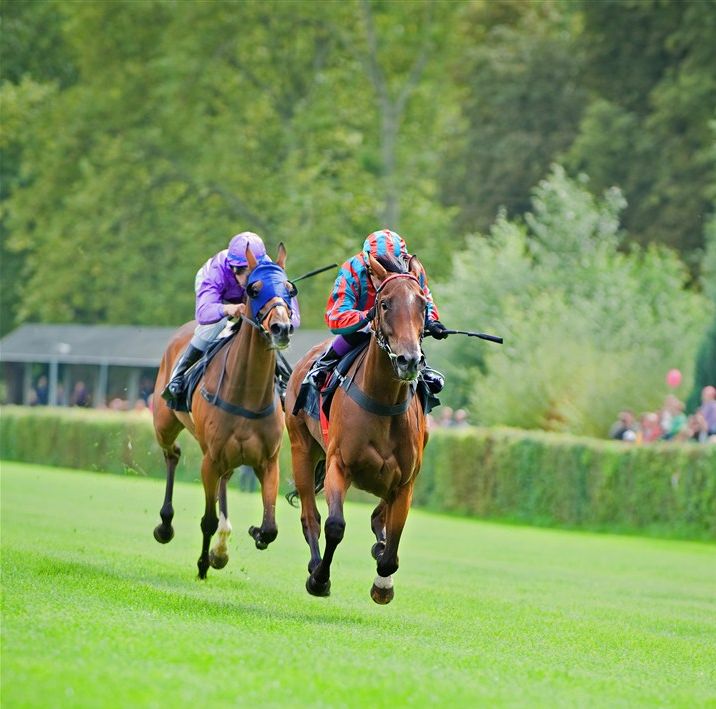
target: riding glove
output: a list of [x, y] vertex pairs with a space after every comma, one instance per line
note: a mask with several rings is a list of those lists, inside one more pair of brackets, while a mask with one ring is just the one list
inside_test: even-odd
[[438, 339], [444, 339], [448, 337], [447, 329], [445, 327], [439, 320], [433, 320], [428, 323], [427, 328], [429, 333], [433, 338]]

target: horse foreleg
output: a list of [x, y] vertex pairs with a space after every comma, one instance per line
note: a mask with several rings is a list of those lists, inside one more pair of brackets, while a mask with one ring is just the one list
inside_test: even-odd
[[205, 457], [202, 464], [202, 479], [205, 495], [205, 512], [200, 525], [202, 533], [202, 551], [197, 563], [200, 579], [205, 579], [210, 565], [209, 552], [210, 541], [218, 526], [218, 519], [216, 513], [216, 499], [220, 476], [215, 470], [212, 461]]
[[163, 449], [167, 475], [164, 501], [160, 513], [162, 521], [154, 530], [154, 538], [160, 543], [165, 544], [171, 541], [174, 536], [174, 531], [171, 523], [174, 515], [174, 511], [172, 503], [175, 471], [181, 455], [181, 450], [176, 444], [172, 444], [171, 448]]
[[262, 522], [260, 527], [251, 526], [248, 531], [249, 535], [254, 539], [256, 548], [260, 550], [266, 549], [270, 543], [276, 539], [278, 532], [275, 517], [276, 500], [278, 495], [279, 477], [278, 452], [274, 457], [267, 462], [263, 468], [259, 470], [263, 508], [263, 515]]
[[298, 444], [292, 441], [292, 463], [295, 486], [298, 493], [301, 505], [301, 522], [304, 538], [310, 549], [310, 559], [308, 565], [309, 574], [313, 571], [321, 560], [319, 542], [321, 531], [321, 517], [316, 504], [315, 481], [315, 461], [311, 453], [311, 444]]
[[334, 456], [327, 464], [327, 469], [325, 481], [325, 493], [329, 513], [324, 526], [325, 536], [325, 548], [323, 557], [309, 576], [306, 583], [306, 588], [312, 595], [327, 596], [330, 592], [330, 568], [335, 550], [343, 538], [345, 529], [345, 520], [343, 510], [344, 501], [347, 488], [343, 471]]
[[385, 532], [386, 516], [386, 503], [382, 500], [374, 510], [371, 515], [371, 528], [376, 538], [376, 543], [371, 547], [371, 554], [377, 561], [385, 548], [386, 538]]
[[392, 602], [394, 595], [392, 575], [399, 569], [398, 554], [398, 547], [410, 507], [412, 497], [413, 485], [412, 480], [408, 485], [399, 488], [394, 498], [387, 504], [386, 519], [386, 542], [384, 551], [377, 559], [377, 575], [371, 589], [371, 597], [377, 604], [386, 604]]
[[218, 499], [219, 505], [219, 518], [217, 530], [218, 539], [216, 543], [209, 553], [209, 561], [212, 568], [221, 569], [225, 567], [229, 560], [227, 544], [232, 528], [228, 518], [227, 489], [229, 477], [225, 475], [220, 478], [219, 485]]

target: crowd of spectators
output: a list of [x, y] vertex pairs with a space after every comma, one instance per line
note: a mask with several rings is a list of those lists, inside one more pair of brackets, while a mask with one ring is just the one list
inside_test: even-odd
[[431, 415], [428, 417], [430, 428], [464, 428], [470, 426], [468, 411], [462, 408], [455, 410], [448, 406], [441, 406], [439, 410], [439, 415], [435, 417]]
[[610, 439], [639, 443], [648, 443], [656, 441], [692, 441], [702, 443], [716, 443], [716, 387], [710, 385], [703, 388], [701, 395], [701, 404], [692, 415], [686, 416], [684, 403], [672, 394], [667, 396], [661, 409], [655, 412], [644, 412], [637, 418], [632, 410], [622, 410], [608, 433]]

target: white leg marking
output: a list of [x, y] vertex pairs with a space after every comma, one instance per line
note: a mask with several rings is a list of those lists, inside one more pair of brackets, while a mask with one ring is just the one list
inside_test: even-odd
[[232, 526], [228, 519], [224, 515], [221, 511], [219, 517], [219, 522], [217, 530], [217, 541], [213, 549], [214, 554], [218, 556], [227, 556], [227, 542], [232, 530]]
[[378, 588], [383, 589], [389, 589], [393, 587], [393, 583], [392, 576], [383, 577], [378, 575], [377, 574], [374, 581], [374, 585]]

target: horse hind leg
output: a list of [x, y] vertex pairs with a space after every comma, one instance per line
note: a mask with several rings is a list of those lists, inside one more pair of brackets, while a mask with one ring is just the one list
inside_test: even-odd
[[211, 567], [218, 570], [225, 567], [229, 559], [227, 542], [232, 531], [232, 526], [228, 519], [227, 486], [229, 477], [225, 475], [219, 480], [219, 493], [218, 497], [219, 507], [219, 518], [217, 532], [218, 539], [214, 546], [209, 552], [209, 560]]
[[199, 579], [205, 579], [210, 565], [209, 550], [211, 538], [218, 528], [219, 521], [216, 512], [216, 500], [220, 477], [215, 471], [211, 462], [205, 456], [202, 466], [202, 479], [205, 495], [205, 512], [200, 525], [202, 533], [202, 547], [201, 554], [197, 562]]
[[382, 500], [374, 510], [371, 515], [371, 528], [376, 538], [376, 542], [371, 549], [371, 555], [377, 561], [383, 553], [386, 545], [386, 536], [385, 532], [386, 516], [386, 503]]
[[275, 517], [276, 500], [278, 495], [279, 479], [278, 452], [273, 458], [269, 460], [259, 472], [263, 505], [263, 516], [261, 526], [257, 527], [253, 525], [249, 527], [248, 533], [254, 540], [257, 549], [264, 550], [276, 539], [278, 532]]
[[170, 448], [163, 449], [167, 473], [164, 502], [160, 511], [161, 523], [154, 528], [154, 537], [156, 541], [162, 544], [166, 544], [172, 540], [174, 536], [174, 530], [172, 526], [174, 511], [172, 503], [175, 474], [176, 468], [181, 455], [180, 447], [173, 443]]

